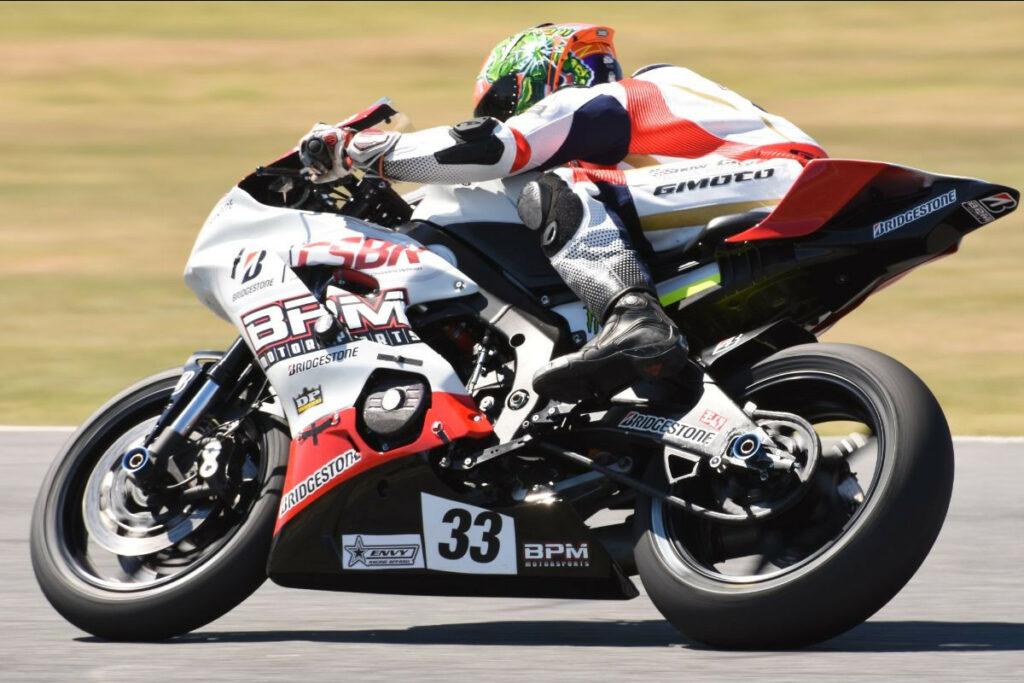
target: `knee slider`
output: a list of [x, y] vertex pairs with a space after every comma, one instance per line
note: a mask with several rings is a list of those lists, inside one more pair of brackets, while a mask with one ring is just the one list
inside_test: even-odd
[[517, 208], [520, 218], [526, 226], [533, 230], [541, 232], [541, 245], [546, 255], [550, 258], [560, 250], [578, 230], [583, 218], [583, 208], [582, 201], [571, 189], [567, 183], [554, 173], [547, 173], [537, 180], [529, 182], [522, 190], [517, 201]]

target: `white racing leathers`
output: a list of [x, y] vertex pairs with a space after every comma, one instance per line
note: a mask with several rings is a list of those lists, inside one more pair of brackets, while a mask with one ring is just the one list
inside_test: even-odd
[[[551, 261], [573, 290], [593, 308], [604, 309], [615, 283], [650, 282], [643, 264], [633, 249], [627, 227], [642, 233], [656, 252], [688, 245], [712, 218], [777, 205], [810, 159], [827, 156], [812, 139], [787, 120], [764, 111], [745, 98], [686, 69], [661, 65], [619, 82], [559, 90], [525, 112], [502, 123], [490, 120], [431, 129], [390, 138], [379, 156], [367, 159], [365, 153], [379, 132], [356, 135], [351, 146], [361, 152], [360, 162], [393, 179], [429, 184], [486, 181], [553, 169], [569, 183], [584, 205], [583, 219], [574, 234]], [[436, 221], [465, 220], [466, 210], [482, 193], [509, 191], [512, 204], [523, 183], [507, 180], [453, 193], [428, 192], [415, 217]], [[498, 222], [515, 222], [510, 205], [479, 220]]]
[[[661, 65], [624, 80], [585, 88], [567, 88], [557, 91], [522, 114], [497, 124], [481, 139], [461, 140], [455, 128], [441, 127], [400, 135], [383, 156], [364, 162], [390, 179], [429, 184], [472, 183], [567, 166], [559, 171], [585, 198], [598, 193], [590, 184], [601, 183], [626, 187], [644, 232], [656, 250], [676, 247], [713, 217], [777, 205], [809, 159], [827, 157], [812, 138], [784, 118], [767, 113], [742, 96], [683, 68]], [[357, 146], [361, 137], [376, 133], [360, 133], [351, 144]]]

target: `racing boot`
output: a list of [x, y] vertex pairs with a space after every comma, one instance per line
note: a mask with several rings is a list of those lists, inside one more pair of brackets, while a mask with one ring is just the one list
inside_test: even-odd
[[540, 231], [542, 245], [554, 268], [597, 320], [604, 324], [600, 333], [576, 352], [557, 358], [537, 372], [533, 379], [534, 389], [540, 394], [559, 401], [574, 402], [591, 399], [603, 402], [640, 380], [667, 377], [680, 371], [686, 365], [688, 348], [684, 337], [661, 307], [645, 265], [633, 247], [627, 232], [618, 216], [580, 188], [575, 192], [557, 174], [549, 173], [525, 185], [517, 203], [520, 217], [528, 228]]

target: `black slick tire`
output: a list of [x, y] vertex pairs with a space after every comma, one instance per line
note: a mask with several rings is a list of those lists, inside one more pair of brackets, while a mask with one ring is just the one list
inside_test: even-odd
[[[671, 545], [657, 537], [655, 520], [663, 514], [661, 504], [644, 497], [638, 504], [635, 517], [635, 555], [640, 577], [657, 609], [685, 635], [717, 648], [768, 649], [800, 647], [829, 639], [861, 623], [886, 604], [909, 581], [925, 559], [941, 529], [950, 499], [954, 474], [952, 442], [945, 418], [932, 393], [909, 369], [889, 357], [862, 347], [833, 344], [812, 344], [786, 349], [755, 365], [740, 381], [743, 396], [755, 395], [761, 386], [760, 396], [787, 396], [787, 382], [795, 388], [800, 377], [818, 377], [823, 382], [839, 377], [862, 396], [868, 408], [877, 415], [880, 459], [875, 481], [860, 509], [834, 541], [795, 570], [744, 583], [723, 581], [665, 550]], [[663, 466], [652, 462], [647, 481], [664, 486]], [[787, 406], [759, 405], [763, 410], [783, 409]]]

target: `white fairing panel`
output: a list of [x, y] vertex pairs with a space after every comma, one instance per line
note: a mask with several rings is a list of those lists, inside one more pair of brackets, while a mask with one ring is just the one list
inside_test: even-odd
[[491, 223], [520, 224], [515, 201], [526, 183], [538, 177], [539, 173], [530, 172], [499, 180], [461, 185], [429, 185], [424, 187], [422, 197], [412, 216], [413, 220], [426, 220], [438, 225], [470, 223]]
[[[349, 217], [270, 207], [257, 202], [243, 190], [234, 187], [214, 208], [199, 234], [186, 267], [185, 280], [207, 307], [236, 326], [262, 365], [283, 406], [293, 437], [313, 421], [354, 404], [369, 375], [379, 367], [421, 374], [430, 382], [432, 390], [463, 395], [467, 392], [448, 362], [418, 338], [407, 322], [406, 308], [414, 304], [464, 296], [478, 292], [478, 286], [449, 262], [451, 255], [434, 253], [411, 238]], [[328, 294], [337, 295], [338, 313], [350, 333], [345, 341], [324, 350], [313, 340], [312, 325], [325, 311], [287, 264], [300, 246], [320, 241], [335, 244], [349, 266], [378, 280], [380, 294], [365, 298], [334, 288]]]

